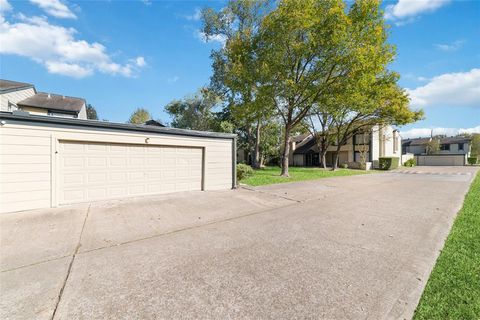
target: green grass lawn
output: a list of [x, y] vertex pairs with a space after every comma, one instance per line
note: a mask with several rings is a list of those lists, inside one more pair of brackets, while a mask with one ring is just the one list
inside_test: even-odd
[[476, 177], [472, 184], [441, 253], [432, 272], [415, 313], [414, 319], [480, 319], [480, 173]]
[[290, 167], [289, 170], [290, 177], [288, 178], [279, 176], [281, 171], [280, 167], [267, 167], [253, 171], [254, 175], [240, 181], [240, 183], [246, 184], [252, 186], [256, 186], [290, 182], [310, 180], [340, 176], [349, 176], [369, 173], [370, 171], [343, 169], [337, 169], [336, 171], [332, 171], [329, 169], [325, 170], [320, 168], [312, 168]]

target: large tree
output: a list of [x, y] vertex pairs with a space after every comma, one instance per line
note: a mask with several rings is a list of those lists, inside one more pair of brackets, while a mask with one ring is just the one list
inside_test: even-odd
[[221, 38], [225, 40], [225, 45], [212, 52], [213, 68], [213, 74], [211, 78], [211, 87], [227, 101], [230, 113], [237, 125], [239, 135], [247, 139], [243, 145], [247, 148], [252, 150], [252, 167], [259, 167], [261, 163], [261, 154], [262, 132], [270, 130], [266, 126], [272, 118], [273, 106], [270, 100], [265, 98], [262, 85], [261, 62], [258, 58], [258, 46], [260, 26], [266, 14], [271, 10], [273, 1], [265, 0], [238, 0], [229, 2], [224, 8], [217, 12], [212, 9], [204, 9], [203, 14], [203, 31], [207, 40], [213, 38], [217, 39]]
[[355, 61], [351, 56], [348, 36], [349, 20], [342, 0], [306, 0], [302, 1], [290, 0], [284, 0], [263, 20], [261, 36], [258, 44], [264, 85], [270, 99], [283, 123], [282, 171], [281, 175], [288, 176], [290, 138], [292, 131], [301, 124], [321, 95], [332, 85], [348, 73]]
[[135, 124], [144, 124], [144, 123], [152, 118], [150, 113], [149, 112], [149, 111], [144, 108], [137, 108], [132, 114], [129, 119], [128, 122], [128, 123]]
[[[394, 48], [387, 43], [387, 34], [382, 13], [376, 0], [355, 1], [346, 14], [346, 24], [345, 33], [347, 40], [342, 44], [347, 60], [342, 69], [342, 76], [325, 88], [316, 99], [313, 110], [320, 123], [320, 140], [326, 145], [333, 140], [337, 146], [333, 163], [333, 170], [337, 166], [340, 147], [356, 134], [370, 130], [376, 125], [393, 124], [400, 125], [412, 122], [422, 118], [423, 112], [409, 109], [408, 96], [397, 84], [399, 78], [397, 74], [388, 70], [387, 66], [393, 61], [395, 54]], [[326, 152], [326, 148], [322, 148], [322, 152]], [[339, 60], [343, 64], [345, 60]]]

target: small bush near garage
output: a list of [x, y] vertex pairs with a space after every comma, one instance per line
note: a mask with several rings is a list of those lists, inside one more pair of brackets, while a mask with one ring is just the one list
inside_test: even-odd
[[399, 164], [399, 158], [397, 157], [380, 157], [379, 160], [379, 168], [382, 170], [389, 170], [393, 169], [398, 168]]
[[416, 162], [414, 158], [410, 158], [412, 159], [407, 159], [409, 160], [405, 161], [404, 166], [409, 167], [414, 167], [416, 164]]
[[241, 163], [242, 164], [237, 164], [236, 170], [237, 174], [237, 182], [244, 179], [249, 177], [253, 175], [254, 173], [254, 171], [251, 166]]
[[469, 165], [473, 165], [477, 164], [478, 161], [477, 157], [468, 157], [467, 161]]

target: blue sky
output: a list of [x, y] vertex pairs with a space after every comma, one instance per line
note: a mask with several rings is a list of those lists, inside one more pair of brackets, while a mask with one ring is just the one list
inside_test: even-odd
[[[116, 122], [125, 122], [136, 107], [146, 107], [155, 117], [165, 121], [169, 120], [162, 108], [171, 101], [195, 92], [200, 87], [208, 83], [211, 72], [210, 50], [221, 45], [220, 40], [205, 44], [200, 33], [199, 9], [206, 6], [220, 8], [226, 4], [221, 1], [83, 1], [41, 0], [20, 1], [0, 0], [0, 78], [33, 83], [39, 91], [82, 97], [95, 106], [101, 118]], [[398, 58], [390, 67], [401, 74], [400, 84], [410, 92], [413, 107], [422, 107], [426, 114], [426, 120], [401, 128], [405, 136], [427, 135], [433, 128], [435, 133], [453, 134], [462, 129], [471, 132], [480, 130], [480, 1], [418, 0], [395, 0], [384, 2], [387, 21], [391, 24], [389, 41], [397, 46]]]

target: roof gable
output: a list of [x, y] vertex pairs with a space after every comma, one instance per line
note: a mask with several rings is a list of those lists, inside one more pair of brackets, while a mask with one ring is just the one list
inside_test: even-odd
[[30, 88], [35, 88], [32, 84], [14, 81], [8, 80], [0, 79], [0, 93], [4, 93], [14, 91]]

